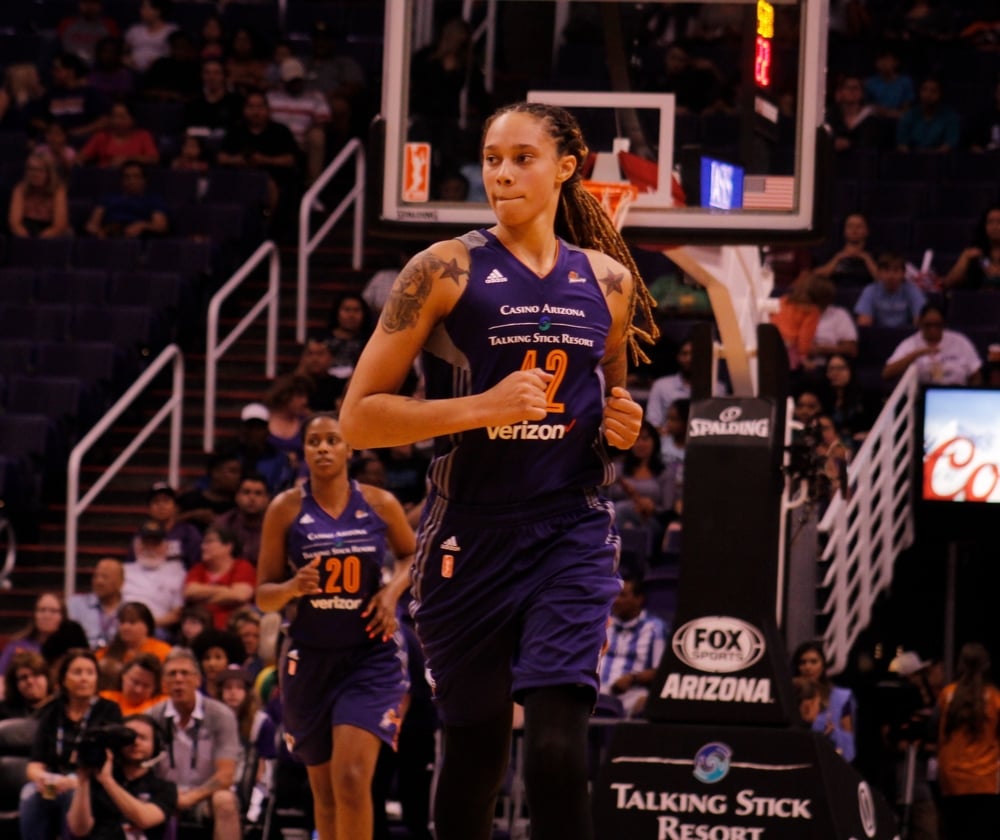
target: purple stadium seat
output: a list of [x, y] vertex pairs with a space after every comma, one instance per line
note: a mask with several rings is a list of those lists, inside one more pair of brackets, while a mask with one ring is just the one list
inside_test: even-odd
[[103, 239], [83, 238], [76, 241], [73, 256], [73, 265], [78, 268], [100, 269], [104, 271], [123, 271], [135, 269], [139, 264], [141, 256], [141, 243], [134, 239]]
[[112, 381], [115, 375], [117, 351], [113, 341], [99, 341], [89, 342], [77, 341], [61, 343], [42, 343], [36, 347], [37, 359], [36, 371], [39, 375], [52, 376], [75, 377], [90, 385]]
[[97, 269], [56, 269], [42, 272], [38, 282], [38, 300], [43, 303], [96, 304], [104, 304], [107, 300], [108, 275], [106, 271]]
[[20, 266], [36, 268], [65, 268], [69, 266], [72, 247], [72, 239], [50, 239], [42, 240], [13, 238], [8, 241], [7, 250], [7, 260], [10, 266]]
[[27, 414], [38, 413], [57, 421], [76, 417], [80, 413], [83, 385], [80, 380], [73, 377], [17, 376], [11, 378], [8, 389], [7, 407], [10, 412]]
[[35, 289], [35, 273], [32, 268], [24, 267], [0, 268], [0, 304], [28, 304], [34, 299]]
[[56, 341], [65, 340], [68, 336], [72, 318], [72, 309], [66, 305], [37, 305], [0, 307], [0, 335], [6, 338], [14, 338]]
[[0, 375], [22, 374], [30, 372], [34, 368], [35, 345], [30, 339], [8, 339], [0, 340]]

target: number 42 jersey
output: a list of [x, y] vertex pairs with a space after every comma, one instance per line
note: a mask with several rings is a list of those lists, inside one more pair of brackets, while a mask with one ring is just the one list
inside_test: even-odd
[[434, 330], [422, 350], [428, 399], [465, 396], [486, 391], [516, 370], [539, 368], [553, 375], [546, 392], [547, 416], [541, 420], [489, 426], [437, 439], [428, 478], [439, 495], [473, 505], [515, 505], [555, 491], [604, 485], [611, 480], [610, 461], [601, 433], [606, 386], [601, 366], [612, 316], [585, 251], [560, 239], [557, 260], [549, 274], [540, 278], [523, 264], [488, 230], [466, 233], [460, 239], [469, 251], [470, 271], [467, 286], [451, 313]]

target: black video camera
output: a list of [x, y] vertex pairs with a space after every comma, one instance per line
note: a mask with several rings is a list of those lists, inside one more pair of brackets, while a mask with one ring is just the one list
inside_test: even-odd
[[113, 755], [117, 755], [121, 749], [132, 744], [136, 738], [136, 732], [130, 727], [118, 724], [107, 724], [86, 729], [80, 738], [77, 747], [77, 762], [82, 767], [90, 769], [99, 769], [104, 766], [106, 759], [106, 751], [110, 749]]

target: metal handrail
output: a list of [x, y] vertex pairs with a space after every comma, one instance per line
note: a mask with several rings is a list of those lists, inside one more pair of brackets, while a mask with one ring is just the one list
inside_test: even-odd
[[[167, 416], [171, 416], [168, 462], [168, 481], [173, 488], [179, 483], [184, 383], [184, 368], [182, 351], [175, 343], [165, 348], [97, 423], [87, 432], [70, 453], [67, 470], [67, 492], [65, 538], [65, 576], [64, 589], [67, 599], [75, 592], [79, 518], [97, 496]], [[131, 405], [152, 380], [172, 361], [173, 379], [171, 394], [165, 403], [102, 474], [83, 497], [79, 499], [81, 462], [84, 456], [92, 446]]]
[[817, 527], [828, 535], [821, 559], [830, 564], [821, 586], [828, 594], [820, 614], [830, 617], [823, 639], [830, 672], [835, 674], [846, 666], [851, 647], [870, 621], [876, 599], [892, 582], [894, 563], [900, 552], [912, 544], [914, 536], [912, 495], [913, 467], [916, 450], [914, 425], [918, 388], [916, 368], [911, 366], [892, 393], [847, 471], [847, 494], [837, 493]]
[[[301, 201], [299, 211], [299, 223], [296, 325], [296, 341], [301, 344], [306, 340], [306, 311], [309, 281], [309, 258], [352, 203], [355, 203], [352, 248], [352, 268], [356, 271], [362, 268], [365, 204], [365, 150], [358, 138], [353, 138], [346, 144], [307, 191]], [[353, 154], [355, 158], [355, 184], [311, 238], [309, 235], [311, 209], [314, 201], [329, 181], [344, 165]]]
[[4, 561], [2, 569], [0, 569], [0, 589], [10, 589], [12, 585], [10, 578], [14, 568], [17, 554], [16, 535], [12, 524], [8, 518], [4, 516], [0, 516], [0, 534], [6, 533], [7, 537], [7, 546], [4, 556]]
[[[217, 379], [217, 364], [219, 359], [243, 333], [264, 308], [268, 308], [266, 345], [265, 352], [265, 374], [269, 380], [276, 376], [277, 336], [280, 280], [280, 255], [275, 241], [269, 240], [261, 244], [258, 248], [219, 290], [213, 297], [209, 304], [206, 334], [205, 381], [204, 407], [203, 450], [210, 453], [214, 446]], [[243, 283], [251, 273], [266, 257], [270, 257], [268, 289], [221, 343], [218, 337], [219, 318], [221, 306], [231, 293]]]

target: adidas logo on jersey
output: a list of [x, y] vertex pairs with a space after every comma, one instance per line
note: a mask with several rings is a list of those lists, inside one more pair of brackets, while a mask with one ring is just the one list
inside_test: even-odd
[[315, 521], [313, 517], [307, 513], [298, 519], [299, 524], [305, 524], [303, 525], [313, 524]]
[[447, 551], [453, 551], [457, 552], [461, 550], [460, 546], [459, 546], [455, 537], [451, 536], [441, 543], [440, 548]]
[[575, 270], [571, 270], [568, 274], [568, 281], [571, 283], [583, 283], [587, 282], [586, 278], [578, 274]]
[[501, 273], [498, 269], [494, 268], [487, 276], [483, 282], [487, 284], [504, 283], [508, 282], [508, 278]]

